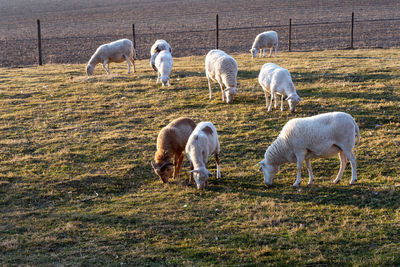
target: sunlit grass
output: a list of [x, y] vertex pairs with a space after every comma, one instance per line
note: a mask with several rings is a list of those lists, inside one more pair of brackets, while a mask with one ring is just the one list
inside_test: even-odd
[[[175, 58], [170, 88], [155, 85], [156, 77], [147, 60], [137, 62], [137, 74], [126, 75], [126, 64], [111, 64], [111, 75], [107, 76], [99, 64], [93, 77], [86, 77], [83, 65], [47, 65], [40, 67], [17, 69], [1, 69], [0, 80], [0, 150], [0, 263], [7, 265], [88, 265], [94, 266], [115, 265], [279, 265], [400, 265], [400, 253], [400, 169], [399, 165], [400, 147], [400, 49], [383, 50], [328, 51], [303, 53], [280, 53], [278, 58], [251, 58], [249, 53], [233, 55], [239, 63], [239, 93], [232, 105], [222, 104], [220, 89], [214, 85], [213, 100], [208, 100], [208, 87], [204, 72], [204, 57]], [[288, 120], [330, 111], [346, 111], [355, 118], [361, 129], [361, 142], [358, 154], [358, 180], [355, 186], [349, 186], [350, 166], [346, 168], [343, 180], [337, 185], [331, 184], [339, 168], [339, 159], [313, 160], [315, 183], [312, 187], [306, 187], [307, 172], [303, 171], [303, 182], [299, 189], [292, 189], [296, 171], [293, 164], [283, 165], [271, 188], [263, 187], [263, 178], [254, 165], [263, 158], [265, 150]], [[216, 125], [221, 143], [222, 179], [211, 178], [207, 191], [197, 191], [193, 185], [188, 185], [189, 165], [185, 158], [180, 180], [164, 186], [153, 172], [150, 163], [154, 155], [158, 131], [173, 119], [182, 116], [189, 116], [197, 122], [210, 121]], [[266, 112], [264, 95], [256, 79], [262, 64], [272, 61], [290, 70], [298, 92], [302, 99], [295, 114], [289, 114], [286, 102], [284, 113], [274, 108], [271, 113]], [[215, 163], [210, 159], [209, 170], [215, 172]]]

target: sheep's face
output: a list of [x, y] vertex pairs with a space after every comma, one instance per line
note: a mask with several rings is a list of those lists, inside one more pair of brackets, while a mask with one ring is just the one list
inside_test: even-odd
[[250, 48], [250, 53], [251, 53], [253, 58], [255, 58], [256, 57], [258, 52], [256, 48], [252, 48], [251, 50]]
[[201, 169], [193, 170], [190, 172], [193, 173], [193, 177], [196, 183], [198, 189], [202, 190], [208, 186], [208, 182], [209, 176], [210, 176], [214, 175], [205, 168], [199, 168]]
[[153, 169], [158, 176], [160, 177], [163, 182], [164, 183], [168, 183], [170, 177], [172, 177], [173, 173], [173, 163], [171, 162], [166, 162], [160, 165], [154, 162], [152, 162], [152, 165]]
[[259, 162], [260, 169], [259, 170], [263, 172], [264, 178], [264, 184], [267, 186], [272, 185], [272, 183], [276, 173], [279, 171], [279, 166], [277, 166], [277, 167], [271, 164], [269, 164], [266, 160], [262, 160], [264, 161]]
[[169, 77], [168, 75], [164, 75], [162, 76], [161, 77], [161, 81], [163, 86], [168, 86], [170, 85], [169, 81]]
[[226, 88], [224, 91], [225, 96], [225, 100], [228, 104], [232, 102], [234, 98], [237, 93], [237, 89], [235, 88]]
[[86, 72], [88, 76], [89, 76], [93, 75], [94, 69], [95, 68], [91, 65], [87, 65], [86, 68]]
[[286, 99], [288, 102], [289, 108], [291, 112], [295, 112], [296, 106], [301, 100], [301, 98], [297, 95], [292, 95], [286, 98]]

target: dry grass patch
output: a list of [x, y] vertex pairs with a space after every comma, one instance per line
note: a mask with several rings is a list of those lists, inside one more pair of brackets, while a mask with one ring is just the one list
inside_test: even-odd
[[[400, 79], [399, 49], [381, 50], [328, 51], [297, 53], [280, 53], [278, 58], [251, 59], [250, 54], [235, 54], [239, 67], [239, 94], [231, 105], [222, 104], [220, 89], [214, 85], [212, 101], [208, 99], [208, 87], [204, 72], [204, 57], [175, 58], [170, 88], [155, 85], [156, 76], [145, 61], [137, 61], [137, 74], [126, 75], [126, 64], [113, 64], [108, 77], [99, 65], [93, 77], [86, 77], [84, 65], [56, 65], [19, 69], [2, 69], [0, 88], [0, 160], [0, 262], [10, 265], [263, 265], [400, 265], [399, 227], [400, 169], [398, 162], [400, 149], [399, 126]], [[315, 185], [307, 187], [304, 182], [298, 190], [291, 187], [297, 169], [291, 164], [283, 165], [271, 188], [264, 188], [262, 175], [254, 165], [263, 158], [265, 150], [288, 120], [330, 111], [344, 111], [353, 115], [360, 127], [361, 141], [358, 156], [358, 180], [355, 186], [348, 186], [350, 167], [346, 169], [343, 180], [337, 186], [331, 183], [339, 168], [339, 159], [321, 159], [313, 161]], [[185, 158], [180, 180], [164, 186], [153, 172], [150, 163], [154, 155], [157, 134], [161, 128], [178, 116], [190, 116], [197, 122], [212, 121], [216, 126], [221, 144], [222, 179], [211, 178], [209, 190], [199, 191], [187, 183], [189, 166]], [[295, 115], [275, 109], [267, 114], [263, 93], [257, 81], [258, 72], [263, 64], [271, 61], [291, 70], [299, 95], [303, 98]], [[210, 160], [209, 169], [215, 171], [215, 163]]]

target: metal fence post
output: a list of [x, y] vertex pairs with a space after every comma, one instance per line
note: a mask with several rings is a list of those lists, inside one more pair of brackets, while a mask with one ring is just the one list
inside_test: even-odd
[[350, 48], [353, 49], [354, 49], [353, 43], [353, 39], [354, 25], [354, 12], [352, 12], [351, 27], [351, 31], [350, 44]]
[[289, 26], [288, 41], [288, 51], [291, 52], [291, 34], [292, 24], [292, 20], [290, 17], [289, 22]]
[[132, 32], [133, 42], [134, 48], [136, 51], [136, 41], [135, 28], [135, 24], [132, 24]]
[[41, 67], [42, 63], [42, 55], [41, 38], [41, 32], [40, 21], [41, 20], [37, 19], [37, 25], [38, 41], [38, 58], [39, 56], [38, 61], [40, 62], [38, 62]]
[[219, 23], [218, 14], [216, 14], [216, 49], [220, 48], [219, 47]]

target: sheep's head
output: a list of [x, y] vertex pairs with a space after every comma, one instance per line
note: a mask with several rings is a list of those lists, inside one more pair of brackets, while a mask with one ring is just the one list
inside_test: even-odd
[[94, 66], [89, 64], [86, 66], [86, 72], [88, 76], [93, 75], [94, 70]]
[[294, 94], [289, 96], [284, 100], [288, 101], [289, 108], [291, 112], [295, 112], [296, 106], [301, 100], [301, 98], [296, 94]]
[[169, 80], [170, 79], [168, 75], [162, 75], [161, 77], [161, 81], [163, 86], [168, 86], [170, 85]]
[[232, 102], [234, 97], [237, 93], [237, 88], [231, 87], [229, 87], [224, 90], [225, 100], [227, 104], [228, 102], [228, 104]]
[[255, 58], [256, 57], [258, 52], [256, 48], [252, 48], [251, 50], [250, 48], [250, 53], [251, 53], [253, 58]]
[[169, 178], [172, 177], [173, 171], [173, 163], [171, 162], [165, 162], [159, 165], [153, 161], [151, 162], [154, 172], [160, 177], [163, 182], [164, 183], [168, 183]]
[[279, 166], [275, 166], [271, 164], [265, 159], [263, 161], [259, 162], [259, 166], [260, 166], [259, 170], [263, 172], [264, 178], [264, 182], [265, 186], [273, 185], [272, 184], [272, 183], [276, 173], [279, 171]]
[[213, 176], [214, 175], [205, 168], [206, 167], [201, 167], [201, 168], [194, 170], [191, 171], [191, 174], [192, 173], [198, 189], [202, 190], [206, 187], [208, 186], [208, 180], [209, 176]]

